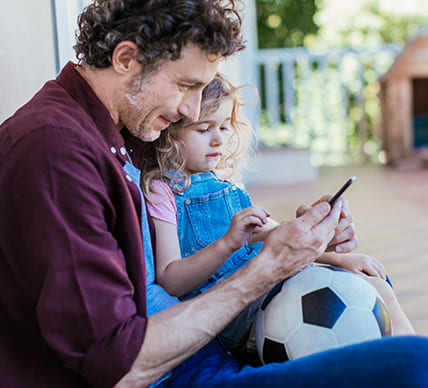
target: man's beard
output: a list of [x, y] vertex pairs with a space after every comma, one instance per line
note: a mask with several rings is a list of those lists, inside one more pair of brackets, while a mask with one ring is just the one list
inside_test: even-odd
[[[142, 73], [141, 73], [134, 76], [127, 88], [124, 96], [127, 102], [129, 113], [129, 117], [133, 117], [137, 118], [145, 115], [143, 108], [146, 101], [150, 101], [150, 94], [146, 86], [148, 83], [148, 76]], [[128, 131], [134, 136], [143, 141], [150, 142], [156, 140], [160, 134], [152, 130], [152, 125], [143, 121], [135, 120], [133, 124], [129, 123], [127, 127]]]

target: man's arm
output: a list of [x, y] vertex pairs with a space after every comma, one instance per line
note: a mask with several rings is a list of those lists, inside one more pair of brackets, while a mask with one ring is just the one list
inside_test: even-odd
[[331, 212], [328, 204], [324, 203], [316, 206], [294, 221], [278, 226], [267, 236], [262, 251], [248, 264], [205, 293], [189, 301], [182, 303], [149, 317], [144, 342], [139, 354], [128, 374], [118, 383], [117, 387], [144, 387], [152, 383], [196, 352], [210, 341], [245, 307], [267, 292], [280, 281], [291, 276], [317, 259], [325, 250], [334, 233], [339, 217], [341, 209], [340, 205], [336, 205]]

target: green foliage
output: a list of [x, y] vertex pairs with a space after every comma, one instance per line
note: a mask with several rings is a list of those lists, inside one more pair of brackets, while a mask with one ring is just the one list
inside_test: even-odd
[[413, 7], [408, 7], [407, 11], [400, 12], [400, 2], [393, 5], [389, 4], [384, 0], [361, 0], [346, 7], [342, 3], [338, 9], [339, 2], [334, 6], [335, 0], [328, 0], [331, 6], [318, 9], [318, 13], [314, 16], [315, 21], [320, 27], [316, 36], [312, 36], [304, 41], [307, 47], [373, 47], [378, 47], [387, 43], [403, 44], [416, 34], [419, 29], [428, 21], [428, 5], [414, 0], [407, 0], [408, 3], [414, 3]]
[[318, 27], [314, 21], [314, 16], [318, 9], [317, 0], [257, 0], [257, 20], [259, 47], [260, 49], [269, 48], [294, 47], [302, 46], [306, 35], [317, 33]]
[[404, 4], [393, 0], [362, 0], [350, 3], [345, 0], [256, 0], [257, 15], [258, 40], [260, 49], [272, 48], [307, 47], [373, 47], [388, 43], [403, 44], [418, 31], [421, 26], [427, 23], [428, 13], [428, 3], [421, 0], [406, 0], [407, 4], [413, 4], [413, 7], [408, 5], [405, 12], [400, 10]]

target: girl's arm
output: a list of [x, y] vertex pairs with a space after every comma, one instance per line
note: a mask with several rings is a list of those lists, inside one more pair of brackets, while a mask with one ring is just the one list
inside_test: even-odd
[[216, 271], [234, 251], [221, 239], [216, 241], [207, 247], [184, 259], [181, 259], [181, 255], [176, 226], [172, 224], [156, 219], [153, 219], [156, 231], [156, 281], [170, 294], [174, 296], [181, 296], [201, 285], [213, 275]]
[[261, 227], [267, 223], [267, 212], [260, 208], [251, 207], [243, 210], [235, 214], [228, 231], [223, 237], [191, 256], [181, 259], [181, 255], [176, 225], [154, 218], [153, 219], [156, 231], [156, 281], [170, 294], [176, 296], [181, 296], [201, 285], [210, 278], [235, 250], [239, 249], [250, 236], [255, 227]]

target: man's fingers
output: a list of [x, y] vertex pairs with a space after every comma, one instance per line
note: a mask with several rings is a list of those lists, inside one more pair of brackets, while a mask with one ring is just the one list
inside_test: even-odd
[[[357, 237], [353, 237], [353, 238], [349, 240], [336, 245], [334, 248], [335, 252], [340, 253], [349, 253], [353, 251], [358, 248], [359, 244], [359, 241]], [[330, 249], [328, 250], [331, 250], [331, 246]]]
[[296, 211], [296, 216], [297, 218], [302, 216], [305, 213], [312, 208], [312, 207], [306, 204], [302, 204]]
[[[307, 231], [317, 226], [322, 222], [324, 222], [328, 215], [333, 213], [333, 211], [330, 211], [331, 207], [327, 202], [323, 202], [311, 208], [296, 220], [303, 227], [303, 231]], [[336, 222], [332, 222], [333, 228], [337, 225], [338, 211], [334, 212], [333, 217], [327, 217], [332, 219], [336, 218]], [[325, 227], [330, 230], [328, 226]]]
[[301, 217], [301, 219], [307, 222], [312, 225], [315, 225], [322, 221], [329, 213], [330, 211], [330, 206], [327, 202], [323, 202], [321, 203], [316, 205], [312, 208], [311, 208], [307, 211]]

